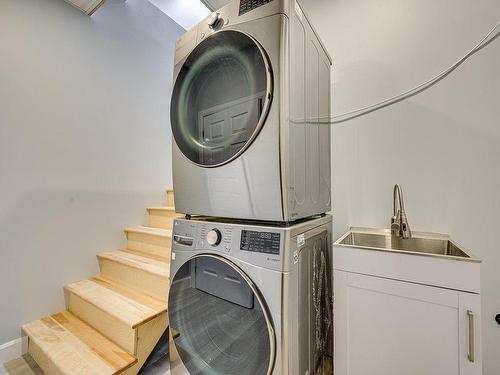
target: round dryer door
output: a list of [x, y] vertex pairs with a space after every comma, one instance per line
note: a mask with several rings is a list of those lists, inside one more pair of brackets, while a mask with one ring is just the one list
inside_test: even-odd
[[218, 256], [202, 255], [193, 258], [187, 262], [178, 270], [171, 283], [168, 305], [169, 323], [176, 351], [183, 364], [191, 375], [203, 374], [218, 375], [266, 375], [271, 373], [275, 352], [275, 342], [274, 331], [265, 304], [255, 286], [245, 274], [232, 263]]
[[213, 34], [199, 43], [186, 59], [179, 72], [173, 90], [171, 105], [171, 126], [176, 143], [183, 154], [193, 162], [204, 167], [213, 167], [222, 165], [236, 158], [250, 145], [257, 135], [264, 122], [270, 107], [272, 94], [272, 77], [270, 63], [264, 51], [255, 39], [244, 33], [230, 30], [225, 30]]

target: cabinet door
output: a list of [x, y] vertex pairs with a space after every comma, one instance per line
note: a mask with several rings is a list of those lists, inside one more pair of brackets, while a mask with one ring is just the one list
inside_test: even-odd
[[[481, 374], [479, 352], [475, 353], [479, 362], [474, 363], [468, 362], [464, 339], [468, 340], [468, 325], [467, 310], [476, 308], [474, 300], [478, 300], [480, 296], [450, 290], [393, 280], [350, 273], [335, 270], [335, 349], [334, 362], [336, 375], [477, 375]], [[476, 321], [476, 331], [479, 332], [479, 326]], [[479, 310], [475, 316], [479, 317]]]

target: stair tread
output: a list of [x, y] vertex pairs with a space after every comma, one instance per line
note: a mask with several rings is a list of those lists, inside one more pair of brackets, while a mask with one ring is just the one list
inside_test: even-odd
[[68, 311], [64, 311], [27, 324], [23, 328], [27, 335], [56, 366], [61, 372], [75, 375], [102, 374], [118, 374], [136, 363], [137, 359], [106, 338], [94, 329]]
[[121, 249], [109, 252], [101, 253], [97, 255], [99, 258], [103, 258], [120, 263], [163, 277], [168, 278], [170, 274], [170, 267], [169, 263], [159, 257], [150, 256], [144, 253], [126, 249]]
[[138, 226], [140, 227], [131, 228], [127, 228], [126, 227], [125, 232], [131, 232], [138, 233], [147, 234], [164, 237], [169, 238], [171, 238], [172, 232], [171, 230], [167, 229], [159, 228], [144, 226]]
[[147, 322], [166, 311], [166, 303], [164, 302], [135, 291], [107, 278], [101, 276], [69, 284], [64, 289], [76, 295], [82, 299], [133, 328]]

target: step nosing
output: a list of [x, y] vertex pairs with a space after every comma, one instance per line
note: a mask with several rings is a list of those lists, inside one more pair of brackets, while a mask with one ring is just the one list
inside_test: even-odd
[[[97, 256], [111, 256], [114, 254], [118, 256], [118, 257], [122, 257], [126, 259], [132, 259], [127, 256], [131, 256], [139, 258], [143, 258], [146, 260], [154, 262], [160, 264], [169, 263], [162, 260], [159, 260], [147, 253], [142, 252], [131, 249], [124, 248], [120, 248], [115, 250], [109, 251], [105, 251], [97, 254]], [[125, 255], [120, 255], [122, 254], [127, 254]], [[136, 261], [140, 262], [140, 260]]]
[[152, 207], [147, 207], [147, 210], [155, 210], [166, 211], [170, 211], [176, 213], [175, 208], [176, 207], [170, 206], [150, 206]]
[[[171, 230], [153, 227], [148, 227], [144, 226], [146, 227], [136, 228], [127, 228], [126, 227], [125, 232], [145, 234], [154, 236], [167, 238], [171, 238], [172, 236]], [[159, 232], [161, 231], [165, 231], [165, 233]]]

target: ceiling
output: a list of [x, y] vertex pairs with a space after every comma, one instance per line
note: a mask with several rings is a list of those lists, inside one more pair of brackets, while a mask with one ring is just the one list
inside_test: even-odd
[[106, 0], [65, 0], [69, 3], [78, 8], [87, 14], [90, 15], [96, 11]]
[[221, 8], [230, 2], [230, 0], [200, 0], [212, 11], [217, 10]]
[[171, 18], [182, 27], [187, 30], [194, 26], [209, 14], [210, 10], [199, 0], [148, 0], [155, 6]]
[[[218, 10], [230, 2], [232, 0], [149, 0], [149, 2], [155, 6], [172, 19], [182, 27], [187, 30], [192, 27], [207, 16], [212, 11]], [[89, 15], [96, 11], [106, 0], [65, 0]]]

